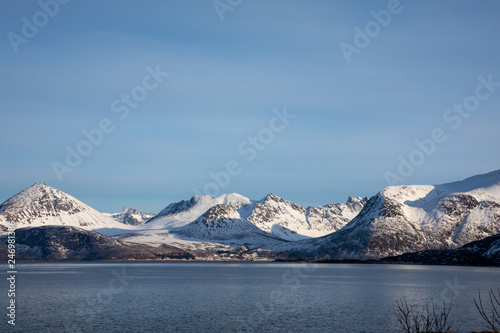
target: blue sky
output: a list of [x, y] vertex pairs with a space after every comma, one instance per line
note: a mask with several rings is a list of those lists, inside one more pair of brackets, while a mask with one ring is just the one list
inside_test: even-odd
[[[216, 194], [235, 192], [257, 200], [271, 192], [305, 206], [345, 201], [349, 195], [370, 196], [389, 184], [388, 172], [406, 184], [440, 184], [499, 169], [500, 87], [479, 87], [484, 99], [474, 99], [479, 77], [500, 83], [499, 1], [370, 1], [244, 1], [221, 14], [223, 22], [211, 1], [70, 1], [55, 8], [53, 0], [42, 0], [53, 16], [44, 13], [39, 1], [3, 1], [0, 16], [0, 71], [1, 147], [0, 202], [38, 181], [72, 194], [100, 211], [115, 212], [127, 205], [155, 213], [171, 202], [189, 198], [197, 192]], [[97, 129], [102, 119], [111, 121], [113, 131], [102, 136], [75, 168], [66, 164], [67, 148], [75, 150], [86, 138], [81, 131]], [[111, 104], [134, 90], [142, 98], [123, 120]], [[348, 63], [340, 46], [342, 42], [355, 47], [356, 28], [371, 35], [368, 45], [359, 44]], [[169, 74], [143, 97], [143, 79], [156, 67]], [[429, 142], [435, 129], [441, 129], [443, 138], [424, 154], [414, 141]], [[229, 161], [237, 163], [237, 171], [215, 183], [209, 173], [222, 175]], [[446, 111], [465, 100], [474, 104], [465, 116]], [[382, 27], [371, 14], [396, 8]], [[410, 173], [399, 173], [400, 157], [415, 162]], [[285, 109], [291, 115], [286, 124], [272, 119]], [[72, 169], [56, 176], [54, 162]], [[40, 25], [35, 35], [25, 23]], [[259, 149], [252, 145], [249, 137], [256, 137]], [[248, 149], [255, 150], [251, 161]]]

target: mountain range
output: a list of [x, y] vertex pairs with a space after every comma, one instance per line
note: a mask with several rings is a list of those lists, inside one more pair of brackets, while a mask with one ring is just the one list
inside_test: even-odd
[[369, 199], [359, 214], [339, 231], [323, 237], [295, 244], [293, 249], [284, 249], [290, 256], [327, 257], [338, 259], [373, 259], [426, 250], [439, 250], [454, 249], [466, 244], [500, 233], [500, 170], [486, 174], [475, 176], [462, 181], [434, 186], [422, 185], [387, 187]]
[[[271, 194], [260, 200], [252, 200], [235, 193], [215, 197], [204, 195], [170, 204], [157, 214], [144, 213], [128, 208], [117, 214], [101, 213], [68, 194], [43, 184], [36, 184], [22, 191], [0, 205], [0, 231], [6, 232], [8, 222], [14, 221], [22, 234], [38, 235], [44, 227], [44, 235], [51, 233], [62, 242], [67, 237], [104, 239], [116, 241], [113, 258], [135, 258], [129, 254], [135, 251], [146, 253], [153, 258], [181, 258], [218, 259], [229, 253], [235, 258], [258, 258], [265, 259], [306, 257], [310, 258], [351, 259], [377, 259], [430, 250], [450, 251], [465, 245], [500, 233], [500, 170], [468, 178], [462, 181], [439, 185], [407, 185], [386, 187], [370, 198], [350, 197], [346, 202], [306, 208]], [[25, 257], [33, 259], [46, 246], [51, 254], [55, 248], [40, 244], [34, 236], [23, 238], [24, 250], [37, 247], [37, 251], [25, 251]], [[46, 253], [37, 257], [44, 260], [63, 257]], [[74, 258], [105, 258], [101, 248], [99, 255], [78, 256]], [[97, 253], [96, 249], [88, 248], [89, 253]], [[118, 256], [117, 252], [127, 252], [127, 255]], [[169, 246], [168, 253], [162, 246]]]

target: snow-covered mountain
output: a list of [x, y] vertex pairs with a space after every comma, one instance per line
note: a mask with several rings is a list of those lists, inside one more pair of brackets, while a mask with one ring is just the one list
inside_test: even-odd
[[[331, 204], [323, 206], [305, 208], [297, 204], [282, 199], [271, 193], [260, 202], [255, 204], [247, 219], [261, 229], [282, 238], [292, 240], [323, 236], [339, 230], [349, 222], [360, 212], [368, 198], [349, 197], [347, 203], [335, 204]], [[286, 234], [291, 231], [294, 234]]]
[[141, 226], [135, 231], [131, 233], [117, 233], [116, 237], [123, 240], [155, 244], [169, 244], [193, 253], [199, 258], [210, 257], [221, 251], [241, 255], [250, 249], [266, 248], [271, 245], [276, 246], [287, 242], [258, 228], [242, 216], [235, 207], [242, 207], [251, 204], [249, 200], [237, 194], [230, 194], [218, 197], [202, 196], [193, 197], [190, 201], [184, 201], [170, 205], [160, 215], [164, 215]]
[[238, 211], [234, 207], [227, 204], [219, 204], [212, 207], [196, 220], [182, 227], [173, 230], [174, 233], [192, 238], [204, 240], [242, 240], [252, 238], [276, 239], [276, 238], [258, 228], [250, 222], [242, 217]]
[[217, 205], [222, 204], [228, 205], [238, 209], [252, 204], [251, 200], [241, 195], [234, 193], [214, 197], [208, 195], [198, 196], [194, 196], [188, 201], [184, 200], [179, 202], [170, 204], [146, 224], [148, 229], [166, 229], [185, 226], [198, 218], [211, 208]]
[[346, 203], [304, 208], [298, 205], [280, 198], [271, 193], [261, 200], [251, 200], [238, 194], [233, 193], [214, 197], [208, 195], [191, 197], [191, 200], [170, 204], [155, 217], [143, 226], [149, 229], [170, 229], [185, 226], [197, 219], [211, 208], [217, 205], [224, 204], [232, 207], [240, 214], [241, 218], [246, 219], [262, 230], [283, 239], [293, 241], [313, 237], [317, 237], [329, 234], [340, 229], [356, 216], [360, 212], [367, 200], [351, 196]]
[[141, 212], [136, 209], [130, 208], [125, 207], [122, 212], [118, 213], [111, 214], [103, 213], [108, 216], [109, 216], [118, 222], [129, 225], [141, 225], [156, 216], [154, 213], [147, 213]]
[[73, 197], [61, 191], [48, 186], [42, 183], [37, 183], [15, 195], [0, 205], [0, 225], [5, 227], [12, 221], [16, 223], [16, 228], [41, 226], [48, 225], [73, 226], [89, 230], [106, 227], [116, 227], [123, 226], [110, 217], [99, 212]]
[[342, 229], [330, 235], [316, 239], [295, 243], [289, 249], [291, 254], [301, 256], [320, 256], [338, 259], [351, 258], [378, 258], [431, 249], [435, 250], [452, 249], [477, 240], [500, 233], [500, 170], [486, 174], [475, 176], [462, 181], [434, 186], [427, 185], [393, 186], [385, 188], [370, 199], [359, 214]]

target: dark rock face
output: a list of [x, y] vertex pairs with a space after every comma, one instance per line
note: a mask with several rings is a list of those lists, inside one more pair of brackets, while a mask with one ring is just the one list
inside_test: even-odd
[[[49, 261], [72, 260], [121, 260], [188, 259], [192, 259], [193, 255], [172, 246], [164, 245], [157, 247], [148, 245], [121, 241], [93, 232], [74, 227], [58, 226], [44, 226], [32, 228], [16, 229], [16, 260], [40, 260]], [[7, 236], [0, 236], [0, 256], [1, 260], [7, 260]]]
[[382, 263], [392, 263], [431, 264], [471, 265], [481, 265], [500, 266], [500, 235], [496, 235], [484, 239], [467, 244], [457, 249], [451, 250], [430, 250], [413, 253], [408, 253], [397, 256], [384, 258], [379, 261]]
[[390, 199], [385, 198], [383, 202], [383, 210], [381, 216], [387, 218], [392, 218], [397, 217], [404, 216], [404, 214], [399, 204]]
[[476, 200], [473, 196], [465, 194], [458, 194], [452, 195], [446, 197], [439, 201], [438, 206], [444, 209], [445, 214], [451, 217], [464, 217], [469, 214], [470, 211], [479, 205], [479, 201]]

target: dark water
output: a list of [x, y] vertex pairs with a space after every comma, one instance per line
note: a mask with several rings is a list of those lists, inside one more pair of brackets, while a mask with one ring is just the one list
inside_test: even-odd
[[434, 303], [438, 306], [453, 295], [454, 303], [451, 315], [455, 332], [468, 332], [484, 328], [472, 302], [478, 292], [500, 287], [500, 268], [490, 268], [389, 265], [252, 263], [135, 263], [22, 263], [17, 265], [16, 323], [15, 328], [7, 324], [7, 282], [2, 283], [3, 317], [0, 332], [398, 332], [396, 319], [394, 313], [396, 300], [405, 295], [410, 302], [422, 305]]

